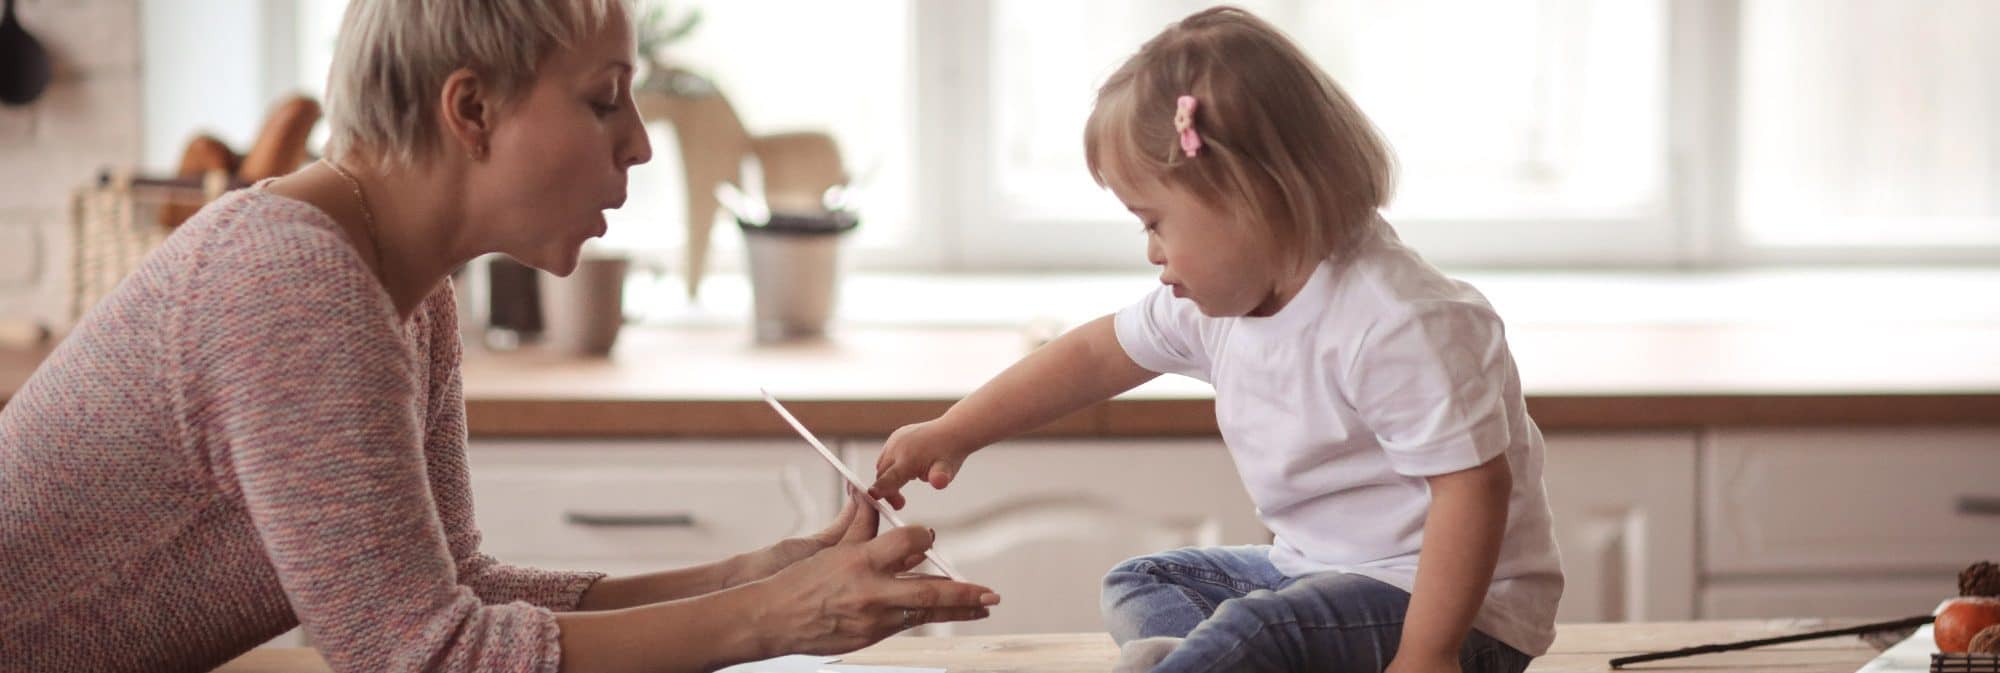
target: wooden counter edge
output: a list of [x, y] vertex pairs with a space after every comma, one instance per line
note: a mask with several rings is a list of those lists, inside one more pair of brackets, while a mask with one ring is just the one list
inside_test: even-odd
[[[1818, 427], [1976, 425], [2000, 425], [2000, 393], [1913, 393], [1897, 394], [1558, 395], [1529, 397], [1529, 413], [1544, 431], [1591, 431], [1713, 427]], [[469, 399], [468, 422], [472, 436], [486, 438], [575, 437], [783, 437], [791, 434], [760, 400], [620, 400]], [[1095, 405], [1034, 432], [1035, 436], [1098, 438], [1215, 436], [1217, 427], [1211, 399], [1119, 399]], [[787, 404], [816, 433], [826, 436], [884, 436], [901, 425], [936, 417], [950, 407], [952, 400], [855, 400], [794, 400]]]

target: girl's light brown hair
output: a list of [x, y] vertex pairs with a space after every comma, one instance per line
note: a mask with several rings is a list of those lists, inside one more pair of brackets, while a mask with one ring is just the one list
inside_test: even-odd
[[[1235, 7], [1216, 7], [1188, 16], [1147, 42], [1101, 86], [1084, 134], [1088, 167], [1099, 184], [1153, 180], [1188, 191], [1204, 202], [1261, 228], [1301, 266], [1343, 255], [1372, 230], [1376, 211], [1387, 203], [1393, 189], [1393, 158], [1378, 132], [1340, 88], [1282, 33], [1258, 17]], [[1183, 155], [1173, 121], [1178, 96], [1191, 95], [1199, 101], [1192, 123], [1203, 144], [1195, 157]]]

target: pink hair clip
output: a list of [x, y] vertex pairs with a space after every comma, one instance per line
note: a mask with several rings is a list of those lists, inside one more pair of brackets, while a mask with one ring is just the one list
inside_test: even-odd
[[1179, 136], [1180, 147], [1188, 158], [1196, 157], [1202, 145], [1202, 141], [1194, 128], [1193, 119], [1197, 106], [1197, 99], [1190, 95], [1182, 95], [1177, 98], [1177, 108], [1174, 117], [1174, 126]]

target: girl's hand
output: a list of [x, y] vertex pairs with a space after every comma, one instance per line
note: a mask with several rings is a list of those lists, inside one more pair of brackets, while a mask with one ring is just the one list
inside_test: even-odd
[[921, 563], [936, 534], [928, 529], [912, 525], [875, 536], [877, 515], [872, 508], [849, 507], [855, 511], [839, 542], [792, 564], [757, 584], [764, 606], [755, 617], [755, 631], [776, 639], [765, 648], [772, 654], [840, 654], [864, 647], [898, 632], [925, 623], [974, 620], [988, 617], [988, 608], [999, 603], [999, 596], [986, 587], [922, 575], [902, 575]]
[[895, 509], [902, 509], [907, 504], [899, 489], [912, 480], [922, 479], [934, 488], [942, 489], [949, 485], [972, 450], [961, 448], [944, 436], [937, 420], [902, 426], [890, 435], [878, 459], [876, 480], [869, 492], [869, 496], [887, 499]]

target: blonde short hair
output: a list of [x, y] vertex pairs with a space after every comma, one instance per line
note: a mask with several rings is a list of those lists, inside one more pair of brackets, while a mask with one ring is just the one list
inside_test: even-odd
[[[1149, 40], [1101, 86], [1084, 134], [1088, 168], [1101, 186], [1111, 176], [1123, 181], [1152, 180], [1188, 191], [1205, 203], [1259, 225], [1301, 265], [1344, 254], [1373, 230], [1376, 211], [1387, 203], [1393, 191], [1393, 157], [1376, 129], [1339, 87], [1282, 33], [1256, 16], [1235, 7], [1216, 7], [1191, 15]], [[1196, 157], [1184, 156], [1173, 122], [1178, 98], [1184, 94], [1198, 99], [1192, 125], [1203, 143]]]
[[552, 50], [576, 46], [600, 30], [615, 10], [632, 17], [627, 0], [352, 0], [345, 11], [330, 69], [326, 97], [330, 135], [325, 154], [337, 160], [358, 147], [368, 149], [378, 160], [391, 165], [415, 165], [436, 155], [445, 145], [436, 121], [440, 90], [450, 74], [460, 68], [470, 68], [499, 101], [511, 101], [532, 87], [539, 67]]

